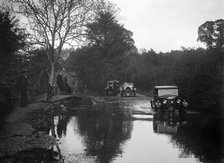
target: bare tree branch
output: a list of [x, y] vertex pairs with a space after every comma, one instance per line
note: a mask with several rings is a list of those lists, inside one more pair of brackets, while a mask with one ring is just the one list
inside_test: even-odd
[[[75, 45], [78, 41], [80, 43], [83, 39], [85, 27], [87, 23], [92, 21], [97, 10], [103, 8], [104, 4], [104, 0], [15, 0], [7, 1], [4, 3], [9, 5], [7, 6], [15, 13], [20, 14], [26, 17], [28, 21], [27, 29], [32, 32], [29, 38], [31, 44], [40, 46], [46, 49], [47, 53], [48, 59], [53, 67], [60, 57], [62, 49], [65, 44], [71, 46]], [[55, 75], [51, 73], [49, 83], [52, 84], [53, 77]]]

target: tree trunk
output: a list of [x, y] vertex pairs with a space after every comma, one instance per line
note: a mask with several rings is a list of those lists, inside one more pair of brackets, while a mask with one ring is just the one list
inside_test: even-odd
[[53, 63], [51, 63], [51, 69], [49, 79], [48, 87], [47, 96], [47, 100], [49, 100], [52, 96], [52, 89], [54, 85], [55, 71], [55, 64]]
[[51, 70], [49, 80], [49, 85], [52, 87], [54, 84], [55, 70], [55, 64], [53, 63], [51, 63]]

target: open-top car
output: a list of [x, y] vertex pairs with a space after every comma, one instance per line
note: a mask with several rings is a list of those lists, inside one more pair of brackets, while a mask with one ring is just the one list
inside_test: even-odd
[[110, 95], [111, 94], [115, 96], [119, 94], [120, 93], [119, 86], [119, 82], [116, 80], [110, 80], [112, 81], [108, 81], [106, 84], [105, 88], [104, 88], [107, 95]]
[[132, 82], [124, 82], [121, 86], [120, 88], [121, 92], [121, 96], [136, 96], [136, 88], [134, 87], [134, 83]]
[[[188, 103], [186, 100], [179, 96], [179, 91], [178, 86], [171, 86], [165, 85], [167, 86], [155, 86], [153, 90], [153, 97], [151, 100], [151, 106], [155, 114], [154, 115], [154, 121], [157, 122], [166, 122], [168, 126], [169, 125], [183, 124], [186, 123], [186, 116], [188, 107]], [[157, 123], [155, 123], [154, 130], [157, 126]]]

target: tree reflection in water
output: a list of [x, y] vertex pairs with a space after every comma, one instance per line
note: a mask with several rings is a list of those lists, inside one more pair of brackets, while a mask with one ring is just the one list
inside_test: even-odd
[[189, 155], [194, 154], [196, 158], [199, 158], [199, 161], [204, 162], [224, 162], [224, 146], [223, 127], [224, 125], [223, 120], [216, 119], [212, 119], [195, 117], [191, 117], [189, 124], [183, 127], [178, 130], [177, 134], [173, 135], [172, 138], [173, 143], [177, 145], [181, 150], [182, 148], [182, 152], [179, 157], [184, 158], [188, 156]]
[[112, 161], [118, 155], [122, 154], [122, 144], [131, 137], [131, 132], [133, 127], [132, 121], [130, 121], [131, 112], [130, 109], [120, 108], [118, 104], [114, 104], [109, 106], [103, 105], [105, 106], [97, 106], [95, 109], [91, 108], [87, 110], [79, 112], [77, 116], [77, 122], [79, 130], [79, 134], [82, 136], [86, 147], [86, 151], [87, 155], [92, 156], [96, 156], [97, 162], [103, 163], [107, 163]]
[[[78, 134], [82, 140], [83, 148], [81, 149], [81, 153], [74, 153], [78, 155], [73, 158], [77, 159], [79, 155], [81, 159], [87, 160], [93, 156], [95, 161], [101, 163], [108, 163], [114, 160], [124, 153], [127, 152], [127, 147], [124, 147], [124, 143], [131, 138], [131, 133], [134, 125], [131, 116], [131, 109], [125, 107], [118, 103], [111, 103], [108, 105], [102, 105], [98, 104], [93, 106], [85, 107], [85, 109], [77, 111], [73, 117], [73, 124], [76, 130], [74, 135]], [[198, 158], [200, 162], [224, 162], [224, 138], [222, 134], [224, 124], [222, 120], [216, 119], [210, 119], [198, 116], [191, 115], [188, 119], [188, 124], [181, 126], [176, 130], [163, 130], [162, 134], [168, 134], [170, 140], [182, 153], [177, 152], [177, 157], [182, 158], [194, 157]], [[66, 127], [71, 115], [67, 116], [63, 115], [59, 115], [48, 121], [51, 125], [50, 130], [51, 134], [57, 138], [65, 137], [67, 132], [71, 130], [66, 131]], [[54, 150], [57, 151], [62, 161], [63, 157], [61, 154], [60, 145]], [[149, 143], [148, 138], [144, 140]], [[156, 131], [156, 135], [161, 132]]]

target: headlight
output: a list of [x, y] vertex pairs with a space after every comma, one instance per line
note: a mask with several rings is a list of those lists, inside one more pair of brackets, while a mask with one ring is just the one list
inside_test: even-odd
[[181, 102], [181, 100], [179, 99], [177, 99], [177, 103], [180, 104]]
[[163, 100], [163, 104], [166, 104], [167, 102], [167, 100]]
[[156, 107], [160, 107], [161, 105], [161, 103], [159, 101], [155, 103]]
[[184, 107], [187, 107], [188, 106], [188, 102], [184, 101], [182, 102], [184, 103], [182, 103]]
[[136, 90], [136, 88], [133, 88], [133, 90]]

